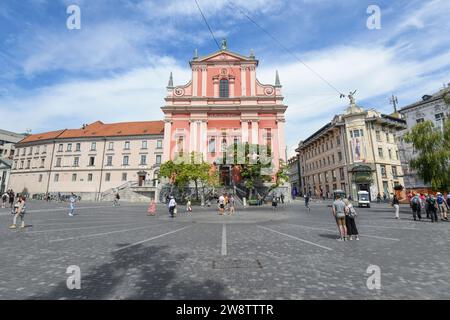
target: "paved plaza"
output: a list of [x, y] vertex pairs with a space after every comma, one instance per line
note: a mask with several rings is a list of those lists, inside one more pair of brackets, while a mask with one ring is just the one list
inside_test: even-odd
[[[214, 208], [195, 208], [192, 215], [187, 214], [184, 207], [180, 207], [177, 218], [169, 218], [165, 207], [160, 205], [156, 217], [147, 216], [147, 205], [122, 203], [120, 207], [112, 207], [110, 203], [78, 203], [75, 217], [68, 217], [67, 203], [50, 203], [29, 201], [26, 229], [8, 230], [12, 217], [8, 209], [0, 209], [0, 299], [450, 299], [449, 270], [450, 266], [449, 223], [414, 222], [407, 206], [401, 208], [401, 220], [395, 221], [393, 211], [387, 204], [374, 205], [369, 209], [359, 209], [358, 225], [361, 236], [361, 241], [336, 242], [338, 231], [330, 212], [329, 201], [313, 203], [309, 213], [300, 201], [283, 205], [274, 213], [271, 206], [239, 208], [234, 216], [220, 216]], [[66, 269], [74, 264], [81, 269], [81, 289], [68, 290], [66, 283], [68, 276]], [[381, 271], [381, 289], [369, 290], [366, 283], [368, 278], [367, 267], [377, 265]]]

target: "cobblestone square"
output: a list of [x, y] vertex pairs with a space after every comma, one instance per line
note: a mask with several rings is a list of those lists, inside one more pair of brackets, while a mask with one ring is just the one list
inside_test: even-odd
[[[371, 209], [360, 209], [357, 223], [361, 236], [361, 241], [337, 242], [338, 231], [330, 212], [329, 202], [314, 202], [309, 213], [300, 201], [281, 205], [275, 213], [270, 206], [239, 208], [234, 216], [218, 215], [215, 208], [195, 208], [191, 216], [181, 206], [176, 217], [171, 220], [164, 205], [158, 206], [157, 216], [147, 216], [147, 205], [124, 203], [119, 207], [112, 207], [110, 203], [79, 203], [74, 217], [68, 217], [68, 204], [29, 201], [25, 229], [8, 230], [12, 217], [8, 209], [0, 209], [0, 299], [281, 299], [450, 299], [450, 287], [448, 276], [450, 260], [448, 223], [414, 222], [407, 206], [401, 208], [401, 220], [394, 219], [393, 210], [386, 204], [373, 205]], [[81, 272], [81, 289], [69, 290], [67, 286], [67, 267], [77, 265]], [[366, 272], [370, 265], [379, 266], [381, 273], [381, 289], [370, 290], [366, 283], [371, 274]]]

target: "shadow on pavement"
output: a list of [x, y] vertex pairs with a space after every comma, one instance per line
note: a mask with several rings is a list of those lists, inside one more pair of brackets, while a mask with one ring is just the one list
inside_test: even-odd
[[[88, 270], [83, 270], [81, 264], [81, 289], [68, 290], [65, 280], [70, 276], [69, 273], [59, 285], [48, 292], [32, 296], [32, 300], [48, 299], [52, 300], [63, 299], [97, 299], [101, 300], [114, 299], [149, 300], [180, 299], [196, 299], [200, 300], [207, 299], [227, 299], [223, 292], [224, 288], [222, 283], [210, 280], [202, 281], [192, 280], [177, 282], [177, 272], [185, 272], [182, 267], [188, 254], [169, 254], [167, 246], [148, 246], [137, 245], [129, 248], [111, 253], [112, 259], [108, 262]], [[121, 247], [128, 244], [121, 244], [117, 247]]]

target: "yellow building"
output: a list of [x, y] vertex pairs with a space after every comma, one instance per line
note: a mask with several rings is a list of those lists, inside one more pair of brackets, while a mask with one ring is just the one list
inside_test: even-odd
[[378, 193], [383, 197], [384, 193], [389, 198], [394, 192], [394, 185], [404, 185], [400, 160], [397, 147], [397, 132], [404, 129], [406, 125], [405, 121], [398, 118], [382, 114], [374, 110], [366, 110], [356, 105], [353, 100], [345, 113], [335, 116], [332, 121], [305, 140], [300, 142], [296, 151], [299, 155], [301, 171], [301, 187], [303, 192], [317, 196], [332, 197], [333, 190], [342, 190], [356, 199], [358, 191], [368, 191], [373, 201]]

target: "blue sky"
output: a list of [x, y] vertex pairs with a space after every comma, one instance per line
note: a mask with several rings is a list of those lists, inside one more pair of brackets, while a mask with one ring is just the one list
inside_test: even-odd
[[[73, 128], [98, 120], [107, 122], [160, 119], [169, 73], [173, 71], [175, 84], [183, 84], [190, 79], [189, 61], [196, 47], [202, 56], [217, 49], [192, 0], [155, 1], [147, 0], [1, 0], [0, 5], [0, 128], [21, 133], [30, 128], [34, 133], [63, 128]], [[274, 83], [275, 70], [279, 70], [285, 101], [288, 105], [286, 132], [290, 155], [298, 143], [345, 109], [347, 101], [341, 100], [334, 91], [238, 12], [229, 6], [228, 1], [241, 8], [310, 66], [344, 93], [357, 89], [357, 103], [364, 107], [390, 112], [389, 98], [391, 94], [397, 95], [401, 106], [415, 101], [425, 94], [434, 92], [450, 81], [450, 0], [401, 0], [389, 1], [341, 0], [299, 0], [295, 1], [265, 0], [222, 0], [214, 1], [198, 0], [218, 38], [227, 37], [230, 50], [247, 55], [252, 48], [261, 64], [256, 74], [262, 83]], [[67, 7], [72, 4], [80, 5], [81, 13], [81, 30], [66, 29]], [[369, 30], [366, 26], [368, 6], [373, 4], [381, 8], [381, 30]]]

